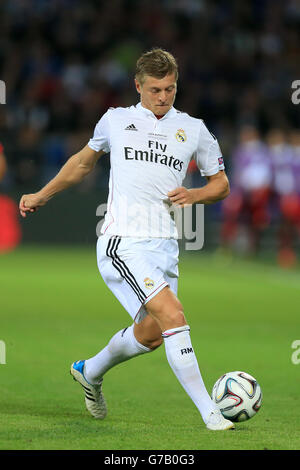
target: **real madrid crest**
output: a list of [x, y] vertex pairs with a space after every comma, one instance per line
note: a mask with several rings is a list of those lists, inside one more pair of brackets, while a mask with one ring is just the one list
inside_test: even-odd
[[181, 142], [185, 142], [187, 138], [186, 139], [186, 135], [183, 129], [178, 129], [178, 130], [175, 136], [177, 140], [177, 141]]
[[147, 277], [144, 280], [145, 286], [146, 288], [151, 289], [154, 287], [154, 281], [151, 279]]

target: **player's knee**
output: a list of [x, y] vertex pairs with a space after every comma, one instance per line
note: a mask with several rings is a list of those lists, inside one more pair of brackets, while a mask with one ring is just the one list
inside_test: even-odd
[[168, 290], [164, 290], [160, 294], [147, 304], [147, 309], [150, 314], [158, 323], [161, 331], [186, 325], [186, 322], [183, 310], [183, 306], [177, 297], [173, 293]]
[[183, 307], [181, 303], [178, 298], [174, 298], [172, 303], [168, 306], [167, 304], [165, 308], [166, 309], [164, 309], [170, 319], [178, 325], [175, 326], [183, 326], [185, 323], [185, 319]]
[[175, 328], [186, 325], [186, 320], [184, 314], [183, 308], [180, 302], [178, 301], [175, 305], [171, 306], [167, 306], [163, 309], [162, 310], [160, 316], [160, 322], [162, 330], [163, 331], [170, 329]]
[[180, 308], [165, 313], [163, 320], [167, 328], [175, 328], [186, 325], [186, 321], [183, 310], [184, 309]]

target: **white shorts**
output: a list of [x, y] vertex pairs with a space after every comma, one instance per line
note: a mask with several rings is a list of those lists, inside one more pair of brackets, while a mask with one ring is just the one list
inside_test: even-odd
[[178, 242], [174, 239], [151, 239], [133, 238], [107, 235], [103, 235], [99, 237], [97, 244], [97, 262], [100, 273], [104, 281], [133, 319], [137, 323], [143, 320], [148, 313], [144, 305], [164, 288], [168, 285], [177, 296], [178, 275]]

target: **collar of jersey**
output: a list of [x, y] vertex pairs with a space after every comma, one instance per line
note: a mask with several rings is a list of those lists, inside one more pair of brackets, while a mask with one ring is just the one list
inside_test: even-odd
[[[142, 106], [141, 102], [140, 102], [136, 105], [136, 109], [140, 112], [146, 115], [146, 116], [150, 116], [154, 118], [155, 119], [157, 119], [154, 113], [150, 110]], [[161, 121], [174, 116], [176, 115], [176, 109], [173, 107], [171, 107], [169, 111], [163, 116], [159, 119]]]

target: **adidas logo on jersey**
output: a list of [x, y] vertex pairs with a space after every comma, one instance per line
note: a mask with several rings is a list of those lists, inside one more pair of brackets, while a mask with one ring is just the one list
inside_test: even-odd
[[128, 125], [125, 129], [126, 130], [130, 130], [137, 131], [138, 130], [135, 126], [134, 124], [130, 124], [132, 125]]

